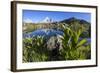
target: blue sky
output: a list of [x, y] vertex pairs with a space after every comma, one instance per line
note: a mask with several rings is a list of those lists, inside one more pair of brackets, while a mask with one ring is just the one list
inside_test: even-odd
[[53, 21], [60, 21], [64, 19], [68, 19], [69, 18], [74, 17], [78, 19], [83, 19], [89, 22], [91, 21], [91, 14], [89, 13], [84, 13], [80, 12], [82, 13], [76, 12], [62, 12], [58, 11], [60, 12], [56, 11], [43, 11], [29, 10], [23, 10], [23, 22], [31, 22], [36, 23], [40, 22], [46, 18], [47, 17], [51, 18]]

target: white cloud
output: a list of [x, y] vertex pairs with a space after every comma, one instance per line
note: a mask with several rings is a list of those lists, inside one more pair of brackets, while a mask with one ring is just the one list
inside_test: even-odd
[[34, 22], [30, 19], [28, 18], [24, 20], [24, 23], [32, 23]]

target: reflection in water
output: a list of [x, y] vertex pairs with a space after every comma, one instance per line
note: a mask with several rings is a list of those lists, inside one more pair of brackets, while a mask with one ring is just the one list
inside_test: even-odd
[[[63, 31], [59, 30], [51, 29], [38, 29], [32, 32], [27, 33], [23, 33], [23, 38], [30, 38], [39, 36], [43, 36], [49, 39], [50, 38], [53, 36], [63, 36]], [[91, 43], [91, 38], [86, 38], [88, 43]], [[80, 38], [81, 41], [83, 38]]]
[[50, 36], [48, 37], [60, 35], [62, 36], [63, 34], [63, 32], [59, 30], [49, 29], [39, 29], [37, 30], [36, 30], [32, 32], [28, 33], [24, 33], [23, 36], [23, 38], [28, 38], [26, 37], [31, 38], [35, 36], [46, 36], [46, 37]]

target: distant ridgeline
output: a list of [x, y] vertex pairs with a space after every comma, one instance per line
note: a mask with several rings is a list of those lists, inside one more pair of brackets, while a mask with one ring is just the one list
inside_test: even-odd
[[[83, 35], [85, 36], [82, 37], [90, 37], [91, 35], [91, 23], [86, 21], [87, 20], [76, 19], [78, 18], [73, 17], [72, 18], [66, 19], [56, 22], [51, 19], [47, 18], [49, 19], [45, 20], [45, 22], [33, 23], [23, 23], [23, 32], [31, 32], [38, 29], [45, 29], [46, 28], [51, 29], [62, 30], [61, 26], [62, 27], [61, 25], [65, 25], [67, 27], [75, 26], [76, 27], [82, 26], [84, 28], [84, 32]], [[86, 35], [84, 35], [84, 34], [85, 34]]]

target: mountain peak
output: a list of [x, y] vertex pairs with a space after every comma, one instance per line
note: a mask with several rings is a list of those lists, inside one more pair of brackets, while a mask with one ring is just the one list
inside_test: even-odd
[[65, 23], [70, 24], [74, 22], [78, 22], [80, 24], [91, 24], [85, 20], [81, 19], [78, 19], [74, 17], [71, 17], [71, 18], [60, 21], [62, 24], [62, 22]]
[[72, 17], [68, 19], [73, 19], [74, 20], [78, 18]]
[[46, 17], [40, 22], [43, 23], [51, 23], [52, 21], [52, 19], [48, 17]]
[[66, 20], [75, 21], [80, 20], [74, 17], [72, 17]]

